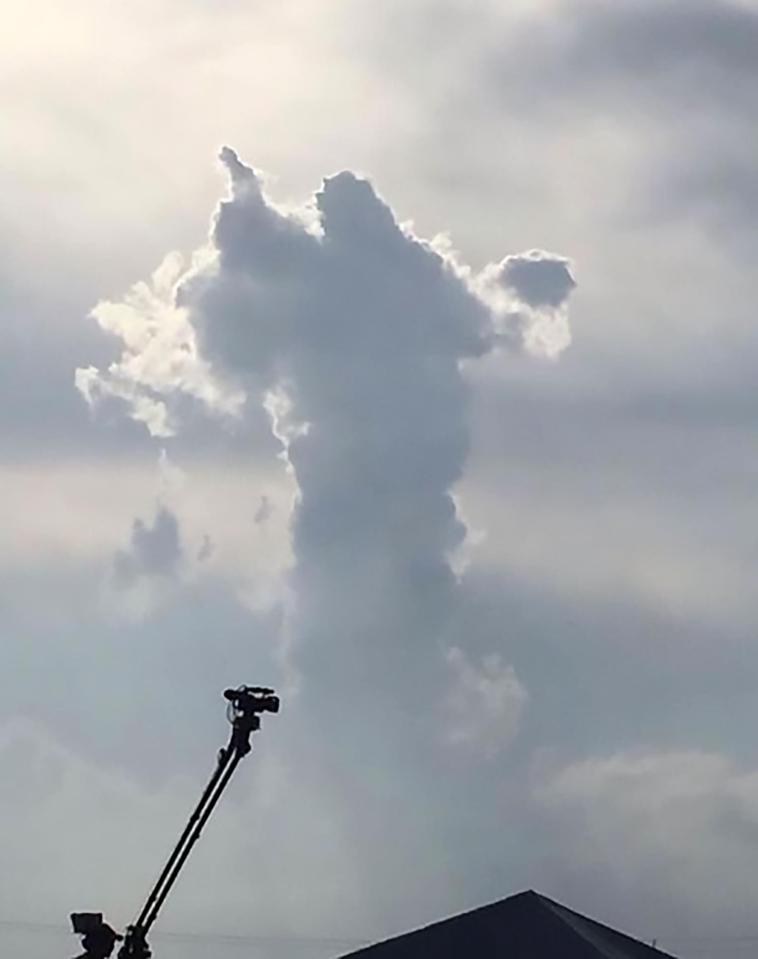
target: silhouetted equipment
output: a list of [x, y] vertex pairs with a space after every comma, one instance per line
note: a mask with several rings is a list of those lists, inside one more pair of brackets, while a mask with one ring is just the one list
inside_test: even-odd
[[116, 939], [125, 939], [118, 953], [119, 959], [149, 959], [151, 952], [147, 942], [147, 935], [189, 855], [239, 763], [251, 750], [250, 735], [261, 727], [260, 713], [278, 713], [281, 701], [269, 687], [243, 686], [223, 691], [228, 702], [227, 715], [232, 727], [229, 743], [219, 751], [216, 768], [189, 820], [135, 922], [127, 928], [125, 937], [119, 936], [104, 922], [100, 913], [78, 913], [71, 916], [74, 932], [83, 936], [84, 959], [104, 959], [111, 954]]
[[72, 913], [70, 917], [74, 933], [82, 936], [82, 944], [85, 950], [83, 956], [95, 959], [106, 959], [111, 956], [116, 941], [123, 940], [123, 936], [115, 932], [108, 924], [104, 922], [102, 913]]

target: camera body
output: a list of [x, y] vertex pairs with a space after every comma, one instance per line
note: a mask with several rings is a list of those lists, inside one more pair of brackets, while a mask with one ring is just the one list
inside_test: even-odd
[[87, 913], [72, 913], [70, 917], [74, 932], [82, 937], [82, 944], [85, 950], [84, 956], [94, 959], [106, 959], [111, 955], [116, 942], [124, 938], [104, 922], [102, 913]]
[[265, 712], [278, 713], [280, 706], [279, 697], [275, 695], [274, 690], [268, 687], [250, 686], [242, 686], [235, 689], [226, 689], [223, 696], [228, 700], [227, 717], [233, 728], [233, 735], [230, 746], [241, 758], [251, 750], [250, 735], [260, 729], [261, 721], [260, 714]]
[[280, 698], [274, 694], [274, 690], [268, 687], [246, 686], [241, 686], [235, 689], [228, 689], [224, 690], [224, 696], [233, 706], [238, 713], [245, 715], [250, 715], [267, 712], [278, 713], [280, 706]]
[[103, 926], [103, 913], [98, 913], [85, 912], [81, 913], [72, 913], [70, 917], [73, 931], [76, 934], [83, 936], [96, 931]]

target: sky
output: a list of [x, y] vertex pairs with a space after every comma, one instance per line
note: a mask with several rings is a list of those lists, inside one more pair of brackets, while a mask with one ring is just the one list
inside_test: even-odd
[[754, 744], [758, 601], [756, 395], [758, 3], [753, 0], [387, 0], [379, 5], [347, 0], [144, 0], [7, 1], [0, 41], [0, 330], [0, 947], [24, 959], [76, 952], [67, 913], [101, 909], [120, 929], [136, 915], [227, 738], [221, 690], [242, 683], [272, 685], [282, 694], [155, 926], [155, 957], [323, 959], [530, 887], [684, 958], [747, 955], [758, 940], [753, 890], [758, 860], [758, 750]]

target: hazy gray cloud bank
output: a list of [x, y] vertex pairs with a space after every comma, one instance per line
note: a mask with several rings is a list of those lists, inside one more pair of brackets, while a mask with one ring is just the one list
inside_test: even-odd
[[[327, 179], [311, 205], [295, 211], [278, 210], [264, 195], [260, 178], [227, 147], [220, 154], [231, 180], [231, 193], [216, 213], [210, 244], [183, 273], [169, 262], [156, 274], [152, 286], [138, 285], [123, 304], [101, 304], [93, 314], [102, 327], [124, 340], [124, 355], [106, 371], [79, 370], [76, 383], [91, 403], [100, 395], [118, 396], [155, 436], [172, 431], [177, 398], [189, 394], [212, 411], [242, 416], [242, 402], [264, 404], [299, 489], [292, 525], [294, 564], [289, 578], [293, 601], [287, 633], [300, 672], [325, 717], [360, 705], [363, 723], [378, 732], [384, 724], [407, 723], [427, 740], [445, 718], [443, 689], [453, 680], [452, 713], [472, 710], [451, 740], [465, 744], [479, 738], [489, 753], [512, 738], [527, 696], [514, 673], [496, 658], [470, 664], [449, 632], [460, 587], [449, 562], [467, 535], [450, 490], [462, 475], [469, 444], [467, 389], [461, 363], [502, 347], [555, 357], [569, 342], [566, 303], [574, 284], [567, 259], [538, 251], [508, 258], [474, 275], [443, 243], [427, 243], [399, 224], [368, 182], [346, 172]], [[139, 528], [133, 548], [141, 545], [148, 531]], [[396, 749], [403, 738], [379, 736]], [[489, 637], [499, 649], [504, 636]]]
[[[224, 731], [216, 692], [231, 681], [281, 681], [281, 639], [302, 685], [258, 746], [292, 764], [278, 779], [258, 755], [219, 817], [178, 889], [165, 928], [223, 927], [265, 931], [382, 934], [531, 885], [682, 952], [665, 933], [753, 932], [755, 656], [755, 278], [734, 249], [756, 241], [756, 3], [719, 0], [517, 0], [513, 3], [314, 3], [97, 5], [60, 9], [45, 0], [43, 16], [20, 3], [6, 41], [6, 116], [3, 272], [2, 451], [31, 460], [3, 473], [2, 716], [36, 715], [41, 736], [1, 735], [6, 914], [30, 919], [34, 902], [62, 921], [70, 907], [102, 907], [125, 922], [184, 816]], [[80, 323], [87, 306], [125, 290], [173, 248], [191, 249], [217, 194], [208, 157], [225, 136], [278, 175], [277, 196], [302, 196], [323, 169], [371, 169], [392, 201], [392, 215], [351, 177], [337, 177], [305, 211], [277, 210], [229, 153], [237, 182], [208, 246], [187, 262], [172, 255], [154, 277]], [[510, 346], [558, 354], [568, 340], [564, 300], [572, 281], [560, 256], [521, 252], [480, 271], [492, 254], [543, 247], [573, 254], [581, 265], [581, 330], [559, 365], [504, 356]], [[179, 564], [170, 522], [156, 522], [155, 502], [147, 425], [189, 474], [185, 489], [160, 497], [179, 522]], [[452, 331], [422, 329], [435, 284], [451, 288]], [[392, 225], [412, 215], [424, 237], [449, 228], [469, 272], [441, 241], [425, 245]], [[288, 581], [287, 519], [295, 486], [301, 498], [290, 524], [297, 562]], [[119, 550], [134, 579], [113, 591], [113, 560]], [[294, 473], [285, 483], [264, 401]], [[551, 771], [532, 789], [527, 770], [548, 751]], [[71, 367], [87, 364], [78, 381], [95, 415], [70, 388]], [[488, 534], [450, 560], [465, 529]], [[294, 598], [284, 619], [276, 605], [290, 586]], [[101, 851], [119, 842], [118, 863]]]
[[758, 96], [758, 9], [754, 4], [729, 0], [570, 0], [557, 6], [555, 16], [527, 18], [522, 30], [510, 35], [505, 49], [492, 59], [489, 69], [504, 97], [517, 110], [526, 103], [557, 125], [589, 122], [596, 132], [601, 117], [627, 146], [627, 153], [641, 162], [639, 181], [626, 181], [622, 196], [636, 215], [703, 217], [744, 240], [744, 227], [753, 228], [758, 210], [753, 158], [758, 145], [754, 122], [755, 101]]
[[[708, 97], [728, 98], [736, 106], [743, 103], [744, 90], [734, 89], [731, 82], [737, 75], [758, 79], [758, 64], [754, 56], [758, 43], [758, 12], [747, 3], [721, 0], [605, 0], [601, 3], [570, 0], [560, 6], [560, 16], [540, 19], [538, 35], [550, 39], [553, 56], [544, 71], [548, 77], [555, 66], [570, 65], [577, 81], [591, 82], [602, 72], [616, 75], [621, 81], [645, 83], [652, 78], [663, 81], [669, 89], [685, 97], [696, 85], [706, 100], [691, 105], [695, 111], [708, 107]], [[706, 78], [711, 81], [707, 89], [703, 82]]]
[[[734, 946], [732, 939], [736, 930], [753, 930], [754, 908], [745, 892], [752, 884], [758, 847], [758, 773], [721, 754], [698, 750], [671, 751], [647, 749], [604, 755], [576, 762], [541, 778], [533, 796], [542, 810], [552, 846], [550, 855], [551, 881], [561, 885], [580, 875], [587, 893], [608, 916], [615, 914], [620, 922], [659, 936], [661, 946], [681, 955], [715, 955]], [[710, 929], [711, 941], [701, 942], [702, 929]], [[633, 890], [633, 903], [625, 903], [629, 890]], [[688, 929], [695, 938], [687, 941]]]

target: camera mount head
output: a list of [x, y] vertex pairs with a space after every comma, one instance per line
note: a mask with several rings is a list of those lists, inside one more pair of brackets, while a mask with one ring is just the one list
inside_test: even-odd
[[250, 734], [260, 729], [260, 714], [265, 712], [278, 713], [280, 706], [280, 699], [270, 687], [249, 686], [243, 685], [234, 689], [225, 689], [224, 696], [228, 701], [227, 716], [233, 728], [231, 746], [243, 755], [250, 751]]

